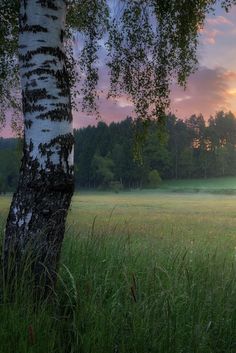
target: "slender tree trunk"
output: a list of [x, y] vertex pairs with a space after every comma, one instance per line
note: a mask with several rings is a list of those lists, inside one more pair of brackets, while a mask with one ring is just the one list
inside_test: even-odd
[[37, 284], [43, 275], [47, 286], [52, 286], [55, 282], [59, 257], [65, 229], [65, 222], [74, 187], [73, 168], [73, 150], [74, 140], [73, 136], [69, 78], [66, 67], [66, 57], [63, 44], [66, 12], [66, 3], [62, 0], [20, 0], [19, 61], [22, 91], [25, 132], [24, 141], [24, 151], [17, 190], [13, 197], [7, 222], [3, 257], [6, 270], [10, 261], [14, 260], [14, 272], [19, 269], [29, 249], [34, 259], [32, 268]]

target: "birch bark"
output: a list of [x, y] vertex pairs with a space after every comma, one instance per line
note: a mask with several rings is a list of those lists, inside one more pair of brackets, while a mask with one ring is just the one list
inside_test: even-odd
[[73, 135], [69, 77], [66, 67], [66, 57], [63, 43], [66, 15], [66, 2], [62, 0], [20, 0], [19, 59], [25, 131], [24, 140], [24, 150], [18, 187], [12, 201], [6, 227], [3, 259], [6, 270], [9, 265], [9, 261], [14, 258], [14, 271], [18, 270], [29, 249], [34, 257], [33, 268], [36, 284], [43, 275], [48, 287], [55, 283], [57, 268], [65, 227], [65, 222], [73, 191], [74, 182], [73, 173], [73, 148], [74, 140]]

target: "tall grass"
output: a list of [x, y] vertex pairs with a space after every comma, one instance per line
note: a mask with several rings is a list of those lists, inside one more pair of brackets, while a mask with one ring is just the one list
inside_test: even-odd
[[148, 238], [143, 242], [129, 234], [124, 233], [119, 235], [108, 231], [113, 227], [97, 230], [95, 224], [89, 234], [75, 235], [72, 230], [67, 233], [63, 249], [57, 288], [53, 300], [35, 305], [32, 293], [24, 280], [19, 281], [19, 286], [16, 298], [11, 303], [7, 286], [3, 287], [3, 275], [0, 276], [1, 286], [0, 319], [0, 353], [130, 353], [236, 353], [236, 262], [233, 252], [229, 255], [223, 247], [219, 249], [202, 244], [174, 242], [169, 238], [156, 237]]

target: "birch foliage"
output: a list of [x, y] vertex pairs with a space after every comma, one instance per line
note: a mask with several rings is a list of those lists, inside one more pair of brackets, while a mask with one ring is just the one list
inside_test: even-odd
[[[166, 0], [162, 1], [154, 0], [69, 0], [67, 4], [67, 38], [72, 37], [77, 30], [82, 36], [84, 44], [81, 48], [78, 60], [79, 68], [78, 67], [79, 76], [84, 78], [81, 93], [83, 97], [82, 109], [90, 113], [96, 111], [98, 98], [97, 85], [99, 78], [98, 65], [98, 53], [100, 48], [106, 48], [108, 54], [106, 63], [110, 74], [110, 90], [108, 96], [116, 97], [126, 93], [133, 103], [136, 116], [145, 122], [153, 118], [162, 119], [165, 110], [169, 104], [169, 95], [170, 85], [173, 80], [177, 80], [179, 84], [184, 86], [189, 75], [197, 69], [197, 58], [196, 53], [199, 37], [199, 29], [203, 26], [207, 14], [214, 11], [215, 6], [220, 4], [227, 12], [236, 1], [232, 0], [219, 1], [215, 0]], [[2, 109], [15, 104], [11, 94], [18, 76], [17, 59], [17, 46], [19, 2], [12, 0], [0, 0], [0, 96]], [[78, 77], [75, 73], [75, 63], [70, 46], [73, 41], [68, 41], [68, 65], [71, 71], [71, 85], [76, 86]]]

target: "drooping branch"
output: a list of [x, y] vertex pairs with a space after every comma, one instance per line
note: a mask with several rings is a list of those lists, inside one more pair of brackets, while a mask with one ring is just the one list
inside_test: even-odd
[[80, 72], [80, 76], [83, 82], [82, 84], [81, 93], [83, 97], [82, 102], [82, 111], [86, 111], [88, 113], [95, 113], [99, 114], [97, 107], [97, 98], [98, 100], [97, 86], [99, 78], [97, 63], [98, 57], [98, 52], [101, 46], [100, 40], [101, 40], [108, 29], [109, 21], [109, 8], [106, 0], [93, 0], [89, 1], [79, 0], [77, 1], [73, 1], [69, 9], [67, 18], [70, 28], [81, 33], [84, 42], [78, 60]]
[[195, 70], [197, 62], [196, 51], [198, 41], [199, 29], [204, 23], [205, 18], [215, 1], [183, 1], [179, 0], [173, 1], [160, 1], [127, 0], [121, 1], [123, 5], [119, 14], [113, 21], [110, 29], [108, 45], [110, 60], [109, 65], [111, 73], [111, 96], [124, 92], [130, 96], [134, 104], [136, 116], [144, 120], [155, 118], [161, 119], [169, 103], [169, 94], [170, 84], [176, 79], [180, 85], [184, 85], [188, 76]]
[[15, 95], [16, 91], [16, 87], [19, 86], [18, 66], [16, 58], [18, 39], [18, 27], [19, 5], [19, 1], [9, 0], [1, 0], [0, 3], [0, 129], [4, 125], [5, 121], [5, 114], [8, 109], [12, 109], [13, 111], [18, 112], [19, 106], [19, 101]]

